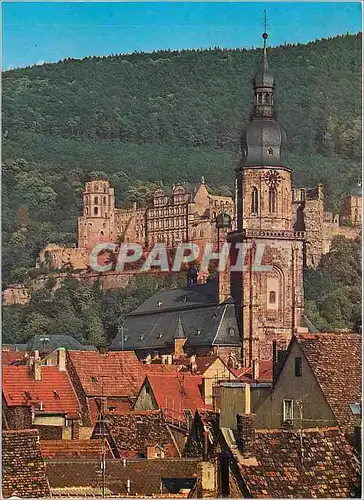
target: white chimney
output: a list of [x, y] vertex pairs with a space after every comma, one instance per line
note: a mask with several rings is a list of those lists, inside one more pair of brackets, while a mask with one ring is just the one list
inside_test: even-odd
[[212, 405], [213, 403], [213, 388], [212, 390], [213, 384], [213, 379], [211, 378], [203, 377], [202, 384], [202, 394], [206, 405]]
[[59, 371], [66, 371], [66, 352], [65, 348], [62, 347], [58, 349], [58, 367]]
[[258, 359], [254, 359], [253, 361], [252, 370], [252, 380], [255, 381], [259, 378], [259, 361]]
[[127, 491], [127, 494], [130, 494], [131, 488], [131, 480], [129, 479], [127, 479], [126, 487]]
[[191, 355], [190, 358], [190, 366], [191, 372], [193, 372], [197, 370], [196, 357], [195, 355]]

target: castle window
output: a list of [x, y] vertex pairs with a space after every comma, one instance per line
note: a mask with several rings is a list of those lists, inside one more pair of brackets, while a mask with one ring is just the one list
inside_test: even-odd
[[269, 303], [271, 304], [275, 304], [276, 302], [276, 292], [274, 291], [270, 291], [269, 294]]
[[97, 191], [98, 191], [99, 188], [98, 184], [95, 184], [94, 188], [96, 192]]
[[256, 187], [253, 187], [252, 191], [251, 206], [251, 213], [256, 214], [258, 213], [258, 191]]
[[94, 215], [98, 215], [98, 207], [94, 207]]
[[94, 199], [94, 203], [97, 204], [99, 203], [98, 198], [99, 197], [95, 197]]
[[104, 195], [103, 199], [103, 203], [106, 204], [106, 198]]
[[204, 237], [204, 232], [202, 229], [200, 232], [200, 236], [201, 238]]
[[277, 192], [276, 194], [276, 189], [272, 187], [270, 187], [269, 190], [269, 212], [271, 213], [275, 213], [276, 211], [276, 198]]
[[85, 207], [85, 214], [88, 215], [89, 211], [88, 212], [88, 207]]

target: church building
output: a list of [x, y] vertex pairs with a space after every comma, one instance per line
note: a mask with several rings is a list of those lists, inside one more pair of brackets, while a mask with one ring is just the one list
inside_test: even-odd
[[[272, 344], [275, 339], [282, 347], [287, 346], [293, 333], [301, 328], [303, 321], [304, 294], [303, 289], [303, 263], [305, 232], [294, 230], [295, 221], [292, 206], [292, 171], [284, 162], [284, 149], [286, 141], [285, 131], [276, 119], [274, 77], [268, 65], [267, 50], [267, 33], [263, 33], [264, 47], [259, 69], [254, 78], [254, 103], [251, 118], [242, 141], [242, 158], [240, 166], [236, 169], [237, 209], [236, 230], [228, 235], [228, 239], [232, 244], [241, 243], [247, 247], [246, 267], [241, 271], [231, 272], [231, 293], [235, 301], [238, 320], [241, 326], [243, 341], [243, 365], [251, 365], [254, 359], [269, 359], [272, 355]], [[263, 249], [262, 263], [266, 266], [270, 266], [270, 270], [258, 271], [254, 269], [253, 264], [258, 248]]]

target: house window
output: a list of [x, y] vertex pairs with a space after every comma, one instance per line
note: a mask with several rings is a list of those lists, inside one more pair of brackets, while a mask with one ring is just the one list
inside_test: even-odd
[[150, 387], [146, 386], [145, 390], [146, 394], [150, 394]]
[[283, 402], [283, 421], [286, 422], [293, 422], [293, 400], [291, 399], [284, 399]]
[[302, 375], [302, 358], [300, 357], [295, 357], [295, 376], [297, 377], [301, 377]]
[[275, 304], [276, 302], [276, 292], [274, 291], [270, 291], [269, 294], [269, 303], [271, 304]]
[[251, 204], [251, 213], [256, 214], [258, 213], [258, 191], [256, 187], [253, 187], [252, 191]]
[[271, 213], [275, 213], [276, 211], [276, 190], [272, 187], [270, 187], [269, 190], [269, 212]]

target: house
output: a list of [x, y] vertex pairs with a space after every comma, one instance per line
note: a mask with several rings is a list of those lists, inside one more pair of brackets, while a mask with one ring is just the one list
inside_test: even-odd
[[46, 466], [47, 477], [49, 481], [52, 497], [59, 497], [102, 496], [103, 489], [107, 496], [128, 497], [140, 498], [148, 496], [162, 498], [187, 498], [193, 491], [208, 492], [212, 497], [216, 491], [214, 468], [213, 464], [207, 463], [197, 459], [177, 458], [173, 459], [120, 459], [106, 460], [105, 476], [100, 468], [100, 460], [83, 460], [78, 462], [75, 469], [75, 461], [65, 460], [59, 460], [47, 461]]
[[212, 379], [209, 379], [187, 373], [176, 373], [172, 374], [148, 374], [144, 381], [134, 405], [134, 410], [154, 410], [159, 409], [163, 410], [166, 419], [170, 422], [178, 424], [187, 425], [188, 421], [192, 421], [193, 415], [197, 408], [212, 408]]
[[345, 498], [359, 496], [360, 482], [360, 464], [351, 447], [338, 427], [308, 428], [301, 431], [296, 429], [255, 429], [254, 414], [238, 414], [236, 429], [221, 429], [220, 478], [221, 494], [234, 497], [265, 498]]
[[39, 354], [36, 350], [28, 359], [26, 365], [2, 365], [3, 414], [6, 427], [13, 430], [37, 428], [42, 439], [69, 439], [78, 437], [80, 424], [82, 422], [81, 407], [66, 370], [64, 351], [60, 351], [60, 366], [42, 366]]
[[207, 410], [197, 409], [195, 413], [191, 428], [187, 439], [184, 451], [184, 456], [189, 457], [199, 457], [205, 459], [214, 458], [216, 444], [218, 440], [219, 426], [219, 413], [211, 410]]
[[40, 440], [40, 446], [42, 455], [45, 460], [64, 459], [62, 460], [69, 459], [75, 460], [80, 459], [101, 459], [104, 453], [107, 458], [112, 458], [113, 456], [106, 440], [103, 443], [101, 439], [94, 439], [90, 440], [84, 439], [78, 439], [76, 440], [65, 440], [61, 441], [57, 440]]
[[102, 402], [113, 412], [113, 408], [118, 409], [122, 406], [126, 412], [131, 406], [137, 395], [145, 377], [145, 368], [138, 360], [134, 353], [130, 351], [110, 352], [101, 353], [97, 351], [68, 351], [67, 356], [67, 369], [81, 404], [84, 417], [86, 423], [82, 436], [88, 439], [92, 432], [94, 424], [98, 416]]
[[256, 424], [258, 428], [279, 428], [284, 427], [301, 428], [337, 426], [353, 441], [356, 428], [360, 426], [361, 414], [361, 363], [362, 343], [360, 334], [348, 333], [321, 333], [317, 334], [294, 334], [287, 351], [280, 352], [280, 359], [276, 361], [274, 368], [274, 385], [267, 397], [254, 410], [257, 415]]
[[213, 379], [217, 382], [219, 380], [226, 380], [235, 379], [236, 377], [232, 368], [230, 368], [226, 362], [218, 356], [193, 356], [188, 357], [184, 356], [173, 360], [174, 365], [180, 367], [180, 372], [190, 372], [196, 375], [200, 375], [209, 378]]
[[235, 305], [231, 298], [221, 302], [219, 301], [217, 280], [211, 280], [207, 283], [184, 288], [176, 288], [168, 290], [159, 291], [147, 300], [127, 316], [122, 339], [121, 333], [117, 334], [110, 347], [114, 352], [122, 349], [135, 351], [140, 359], [157, 354], [173, 355], [177, 358], [185, 355], [218, 355], [225, 359], [232, 355], [239, 360], [241, 346], [240, 335], [235, 313]]
[[150, 411], [135, 411], [121, 415], [109, 414], [100, 419], [96, 424], [93, 433], [92, 438], [105, 435], [113, 451], [115, 458], [165, 458], [181, 456], [181, 452], [161, 410], [152, 410]]
[[36, 349], [42, 355], [61, 348], [69, 350], [90, 350], [95, 351], [96, 347], [89, 345], [83, 345], [75, 338], [69, 335], [63, 335], [53, 334], [48, 336], [39, 334], [30, 338], [26, 344], [13, 344], [3, 345], [3, 349], [11, 351], [23, 351], [34, 352]]
[[2, 438], [2, 497], [35, 498], [42, 498], [50, 496], [50, 491], [46, 475], [45, 466], [39, 443], [39, 434], [37, 430], [33, 429], [19, 430], [3, 431]]

